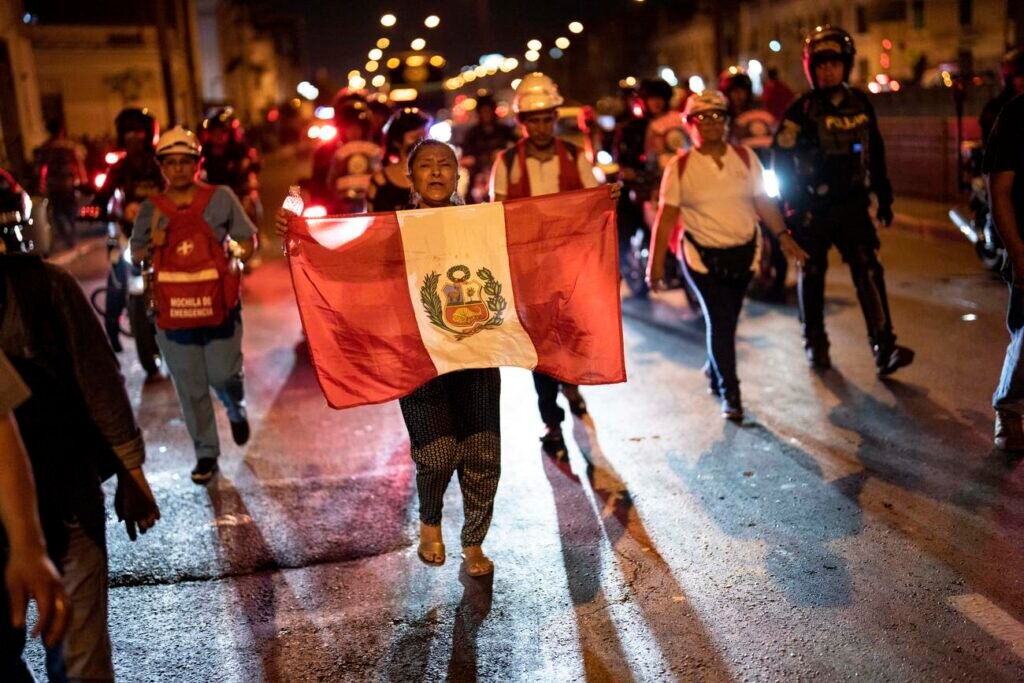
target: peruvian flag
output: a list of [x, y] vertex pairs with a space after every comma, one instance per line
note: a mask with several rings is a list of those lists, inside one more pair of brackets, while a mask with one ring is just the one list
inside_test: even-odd
[[313, 364], [328, 404], [337, 409], [388, 401], [408, 394], [438, 375], [462, 369], [507, 366], [534, 369], [574, 385], [625, 382], [620, 306], [615, 208], [605, 187], [500, 203], [309, 219], [293, 219], [289, 226], [289, 261], [294, 289]]

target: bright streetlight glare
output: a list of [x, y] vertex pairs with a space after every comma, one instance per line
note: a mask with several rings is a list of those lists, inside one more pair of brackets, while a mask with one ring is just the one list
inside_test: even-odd
[[777, 40], [772, 40], [769, 44], [769, 48], [771, 51], [776, 53], [780, 52], [782, 47], [780, 42]]
[[529, 62], [534, 62], [538, 61], [540, 55], [538, 51], [534, 50], [528, 50], [525, 54], [525, 59]]
[[542, 47], [541, 41], [536, 39], [531, 39], [533, 40], [528, 41], [527, 46], [529, 50], [535, 51], [539, 51]]
[[370, 73], [375, 72], [379, 67], [379, 62], [372, 60], [365, 63], [365, 70]]
[[369, 50], [368, 57], [369, 60], [380, 60], [383, 54], [382, 50], [377, 48]]
[[555, 41], [555, 46], [563, 50], [567, 49], [570, 45], [570, 40], [565, 37], [558, 37]]
[[389, 13], [382, 16], [380, 22], [383, 26], [387, 27], [391, 27], [395, 25], [397, 21], [395, 15]]
[[386, 76], [379, 74], [374, 76], [371, 83], [374, 87], [379, 88], [383, 86], [386, 81]]
[[381, 49], [387, 49], [390, 45], [390, 41], [387, 37], [383, 37], [377, 40], [376, 46]]
[[425, 39], [421, 38], [416, 38], [411, 42], [410, 46], [412, 50], [419, 51], [424, 49], [426, 45]]
[[569, 31], [575, 34], [581, 33], [584, 29], [583, 24], [577, 21], [573, 21], [568, 25]]
[[429, 15], [424, 21], [424, 25], [428, 28], [436, 28], [440, 23], [440, 18], [435, 15]]

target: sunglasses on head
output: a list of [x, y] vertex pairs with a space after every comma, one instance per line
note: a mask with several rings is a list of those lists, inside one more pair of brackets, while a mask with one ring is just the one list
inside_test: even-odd
[[726, 113], [718, 111], [710, 111], [689, 116], [689, 120], [699, 123], [710, 121], [716, 122], [725, 121], [727, 117]]

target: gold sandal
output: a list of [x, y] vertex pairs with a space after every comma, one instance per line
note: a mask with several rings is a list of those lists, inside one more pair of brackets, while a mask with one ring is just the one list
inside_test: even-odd
[[[446, 559], [445, 548], [443, 541], [428, 541], [422, 540], [424, 528], [433, 528], [421, 523], [420, 530], [421, 539], [418, 546], [417, 553], [420, 560], [425, 564], [432, 566], [440, 566], [444, 564]], [[439, 536], [440, 530], [437, 526]]]
[[[474, 546], [472, 547], [464, 548], [462, 553], [463, 563], [463, 567], [468, 575], [476, 578], [486, 576], [492, 574], [494, 570], [494, 563], [483, 552], [481, 546]], [[476, 548], [473, 552], [466, 553], [471, 548]]]

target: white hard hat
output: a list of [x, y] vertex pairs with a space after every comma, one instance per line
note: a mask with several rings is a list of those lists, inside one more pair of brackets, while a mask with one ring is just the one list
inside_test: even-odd
[[557, 86], [551, 78], [539, 72], [533, 72], [523, 77], [514, 95], [512, 105], [513, 111], [517, 114], [548, 110], [553, 109], [563, 104], [564, 100], [560, 95]]
[[684, 114], [686, 118], [702, 113], [714, 111], [728, 112], [729, 106], [728, 101], [722, 92], [715, 90], [705, 90], [703, 93], [690, 95], [686, 103]]
[[194, 132], [179, 125], [172, 128], [161, 135], [156, 146], [156, 157], [174, 154], [184, 154], [199, 157], [201, 153], [201, 146], [197, 137]]

